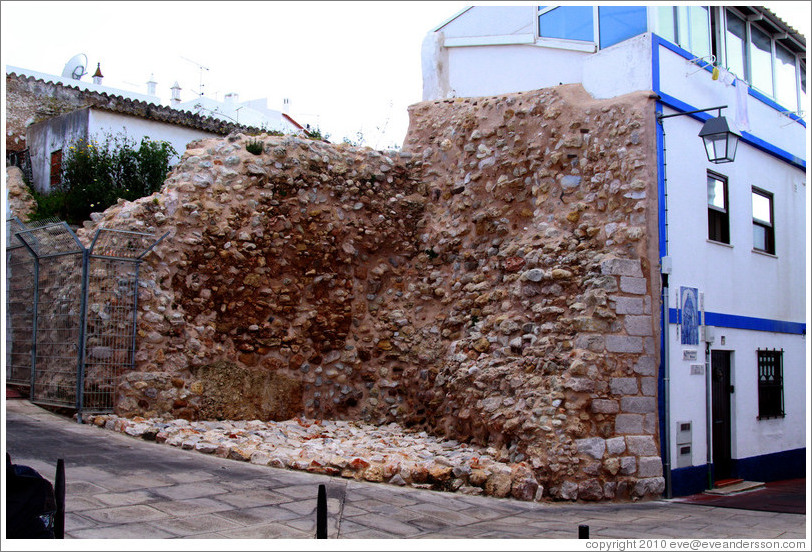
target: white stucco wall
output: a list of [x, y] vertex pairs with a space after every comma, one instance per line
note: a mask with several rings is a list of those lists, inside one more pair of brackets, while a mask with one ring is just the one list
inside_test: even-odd
[[487, 36], [535, 33], [535, 15], [537, 10], [537, 6], [478, 6], [463, 13], [439, 29], [448, 37], [454, 38], [461, 37]]
[[88, 131], [90, 136], [102, 136], [108, 133], [115, 135], [125, 131], [127, 135], [138, 143], [145, 137], [155, 140], [167, 141], [174, 147], [178, 155], [170, 161], [174, 164], [185, 151], [188, 143], [197, 139], [220, 136], [216, 134], [198, 129], [189, 128], [117, 113], [109, 112], [91, 108], [88, 120]]
[[[698, 133], [702, 124], [688, 117], [664, 119], [667, 172], [669, 256], [672, 260], [673, 271], [670, 277], [670, 307], [677, 308], [680, 286], [695, 287], [704, 295], [705, 311], [772, 320], [802, 323], [806, 320], [806, 275], [804, 253], [807, 249], [805, 172], [750, 146], [741, 143], [734, 163], [714, 165], [707, 161]], [[712, 349], [733, 351], [732, 376], [735, 392], [732, 396], [732, 458], [743, 458], [805, 447], [806, 339], [799, 335], [723, 328], [718, 327]], [[690, 365], [704, 361], [704, 343], [697, 346], [680, 346], [678, 326], [672, 325], [669, 332], [672, 400], [671, 418], [672, 458], [676, 460], [675, 421], [693, 421], [693, 465], [705, 464], [705, 377], [690, 374]], [[758, 420], [757, 362], [755, 350], [760, 349], [784, 349], [784, 391], [786, 418], [773, 420]], [[728, 177], [730, 246], [708, 241], [706, 176], [708, 169]], [[776, 255], [768, 255], [754, 251], [751, 190], [754, 186], [773, 193]], [[697, 349], [699, 360], [688, 362], [681, 358], [684, 349]]]
[[[740, 107], [736, 86], [722, 78], [713, 81], [711, 74], [668, 49], [661, 46], [659, 50], [660, 67], [659, 74], [661, 90], [699, 109], [707, 107], [726, 105], [729, 107], [722, 112], [730, 122], [736, 123], [739, 119], [738, 115]], [[749, 128], [740, 128], [798, 157], [806, 158], [806, 129], [758, 99], [748, 94], [744, 105], [749, 123]]]
[[[651, 36], [649, 32], [622, 42], [588, 56], [583, 60], [582, 75], [581, 79], [584, 87], [593, 97], [601, 99], [610, 98], [641, 90], [652, 90]], [[605, 69], [611, 66], [611, 70]]]
[[[28, 146], [31, 158], [31, 164], [34, 189], [41, 193], [47, 193], [50, 189], [51, 154], [58, 150], [63, 150], [76, 140], [87, 136], [89, 109], [86, 108], [53, 118], [46, 121], [29, 126], [26, 135], [26, 142]], [[63, 152], [63, 156], [68, 152]]]

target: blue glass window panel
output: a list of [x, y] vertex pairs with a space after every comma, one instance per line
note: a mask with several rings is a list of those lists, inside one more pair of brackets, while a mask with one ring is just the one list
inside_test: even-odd
[[543, 37], [576, 40], [590, 42], [594, 41], [593, 20], [593, 8], [589, 6], [561, 6], [539, 16], [539, 36]]
[[598, 8], [600, 36], [600, 48], [605, 48], [632, 37], [645, 33], [647, 29], [647, 11], [645, 6], [603, 6]]

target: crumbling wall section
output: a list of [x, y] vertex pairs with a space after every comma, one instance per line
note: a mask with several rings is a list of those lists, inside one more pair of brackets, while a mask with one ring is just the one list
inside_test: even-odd
[[[240, 415], [281, 420], [296, 412], [311, 418], [355, 419], [376, 424], [391, 422], [491, 448], [499, 460], [530, 468], [549, 498], [594, 500], [659, 495], [663, 487], [656, 414], [657, 323], [656, 228], [653, 103], [646, 93], [596, 102], [578, 84], [507, 96], [427, 102], [410, 107], [411, 124], [403, 152], [382, 152], [287, 137], [261, 137], [263, 153], [252, 156], [242, 135], [193, 143], [160, 192], [132, 203], [122, 202], [95, 219], [97, 224], [172, 233], [144, 263], [140, 293], [138, 371], [127, 375], [119, 387], [118, 414], [198, 419]], [[224, 384], [240, 390], [231, 409], [217, 401]]]

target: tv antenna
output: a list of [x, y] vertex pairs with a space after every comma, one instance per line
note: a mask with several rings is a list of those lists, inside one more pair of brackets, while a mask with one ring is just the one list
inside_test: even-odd
[[87, 55], [81, 53], [74, 56], [66, 63], [62, 72], [61, 76], [65, 78], [70, 78], [76, 80], [80, 80], [83, 76], [87, 74], [86, 68], [87, 66]]
[[179, 56], [183, 59], [197, 66], [200, 72], [199, 91], [196, 91], [200, 97], [204, 97], [204, 88], [203, 75], [203, 71], [209, 71], [209, 68], [202, 65], [190, 59], [183, 56]]

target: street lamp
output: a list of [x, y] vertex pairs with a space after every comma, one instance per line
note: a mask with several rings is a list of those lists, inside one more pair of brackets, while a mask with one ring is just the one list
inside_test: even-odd
[[718, 110], [717, 117], [709, 118], [704, 124], [699, 134], [703, 141], [709, 162], [719, 164], [733, 162], [735, 158], [738, 142], [741, 137], [740, 133], [730, 126], [726, 118], [721, 115], [721, 110], [728, 106], [719, 106], [710, 108], [665, 115], [658, 115], [658, 122], [666, 118], [687, 115], [714, 110]]

